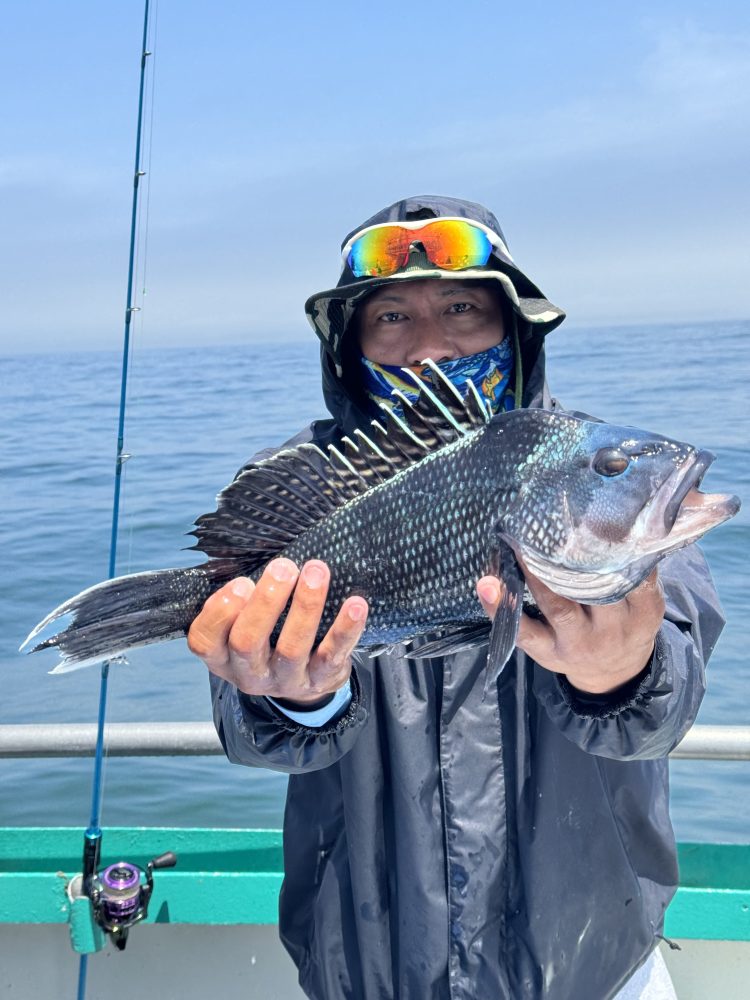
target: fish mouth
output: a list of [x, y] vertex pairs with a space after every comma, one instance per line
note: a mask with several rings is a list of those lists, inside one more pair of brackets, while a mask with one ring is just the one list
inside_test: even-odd
[[737, 496], [726, 494], [704, 494], [698, 489], [707, 470], [716, 458], [710, 451], [700, 450], [680, 472], [676, 487], [664, 508], [663, 521], [668, 542], [672, 545], [682, 545], [697, 538], [715, 526], [732, 517], [738, 512], [741, 504]]
[[664, 510], [664, 523], [667, 533], [671, 531], [679, 515], [681, 506], [691, 491], [693, 491], [700, 496], [709, 496], [705, 494], [699, 494], [698, 488], [707, 470], [716, 458], [712, 453], [703, 449], [694, 456], [692, 461], [684, 468], [676, 489]]

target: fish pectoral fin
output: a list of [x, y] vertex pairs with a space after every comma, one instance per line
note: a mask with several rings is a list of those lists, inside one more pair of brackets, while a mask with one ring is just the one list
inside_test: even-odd
[[404, 655], [405, 659], [426, 659], [444, 656], [474, 648], [485, 644], [489, 641], [490, 635], [491, 623], [488, 621], [458, 626], [444, 631], [434, 639], [416, 647], [410, 645]]
[[492, 571], [501, 578], [504, 584], [503, 593], [492, 623], [488, 654], [485, 687], [485, 695], [491, 685], [495, 684], [511, 655], [515, 645], [523, 607], [524, 580], [515, 556], [509, 546], [503, 542], [498, 542], [491, 559]]

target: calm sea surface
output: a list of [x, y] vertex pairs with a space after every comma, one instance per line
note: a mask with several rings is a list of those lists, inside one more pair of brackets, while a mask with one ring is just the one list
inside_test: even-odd
[[[3, 418], [0, 423], [2, 500], [0, 603], [0, 723], [96, 721], [100, 674], [96, 667], [56, 677], [47, 674], [56, 661], [53, 653], [26, 658], [15, 650], [30, 628], [59, 602], [107, 576], [120, 361], [119, 354], [102, 352], [0, 358]], [[706, 537], [704, 545], [729, 621], [711, 662], [709, 689], [698, 722], [750, 725], [750, 664], [747, 638], [750, 495], [747, 350], [750, 322], [586, 330], [563, 327], [548, 339], [552, 390], [567, 405], [610, 420], [643, 426], [714, 450], [718, 460], [707, 476], [706, 490], [738, 492], [745, 507], [737, 518]], [[317, 375], [317, 349], [312, 337], [307, 343], [178, 350], [136, 350], [132, 364], [126, 436], [127, 451], [118, 556], [118, 573], [194, 563], [194, 554], [179, 551], [195, 516], [213, 509], [216, 493], [255, 450], [284, 440], [323, 410]], [[105, 766], [103, 821], [106, 825], [280, 826], [286, 778], [273, 772], [236, 767], [219, 758], [110, 759]], [[129, 664], [111, 668], [108, 721], [210, 720], [207, 672], [181, 641], [133, 652]], [[90, 811], [91, 759], [0, 761], [0, 824], [86, 825]], [[694, 761], [673, 763], [672, 813], [680, 839], [750, 841], [747, 796], [750, 764]]]

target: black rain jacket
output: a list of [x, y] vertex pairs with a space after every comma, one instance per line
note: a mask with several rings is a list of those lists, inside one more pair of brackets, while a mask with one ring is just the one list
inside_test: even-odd
[[[724, 622], [703, 556], [693, 545], [659, 564], [668, 608], [649, 669], [615, 697], [580, 698], [564, 678], [545, 670], [517, 649], [501, 675], [496, 694], [483, 699], [486, 647], [437, 660], [411, 661], [386, 656], [356, 660], [352, 677], [353, 698], [344, 715], [316, 730], [295, 723], [261, 697], [250, 697], [212, 676], [214, 714], [218, 732], [230, 761], [290, 774], [284, 826], [285, 877], [280, 899], [280, 932], [309, 998], [326, 1000], [609, 1000], [649, 956], [662, 932], [664, 912], [678, 884], [675, 844], [668, 811], [668, 754], [693, 723], [704, 692], [704, 666]], [[322, 446], [370, 420], [359, 410], [323, 352], [324, 396], [334, 420], [317, 421], [293, 441], [312, 440]], [[544, 379], [543, 337], [524, 326], [520, 330], [525, 386], [524, 405], [553, 407]]]

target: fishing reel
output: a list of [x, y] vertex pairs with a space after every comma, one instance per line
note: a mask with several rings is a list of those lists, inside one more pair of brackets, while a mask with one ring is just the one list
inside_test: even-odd
[[86, 893], [90, 898], [95, 922], [109, 934], [116, 947], [124, 951], [130, 927], [146, 918], [153, 889], [153, 873], [155, 869], [169, 868], [176, 866], [177, 858], [174, 852], [168, 851], [147, 863], [145, 870], [128, 861], [120, 861], [94, 873], [88, 883]]

